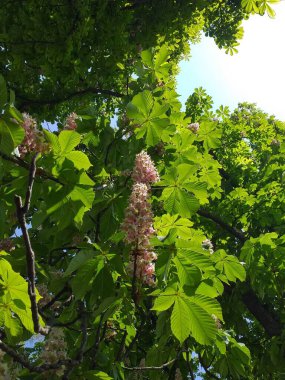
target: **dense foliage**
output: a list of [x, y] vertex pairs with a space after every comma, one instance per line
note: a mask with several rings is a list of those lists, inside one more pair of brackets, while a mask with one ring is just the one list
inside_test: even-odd
[[[251, 12], [273, 14], [267, 1], [227, 1], [195, 2], [133, 1], [77, 1], [59, 4], [35, 1], [18, 8], [8, 1], [6, 14], [0, 9], [3, 31], [2, 35], [0, 90], [0, 326], [0, 378], [25, 379], [195, 379], [199, 375], [205, 379], [281, 379], [284, 372], [284, 268], [285, 236], [284, 211], [285, 124], [266, 114], [252, 104], [242, 103], [231, 113], [226, 106], [213, 111], [211, 98], [201, 87], [190, 95], [183, 110], [175, 89], [177, 65], [189, 37], [196, 39], [201, 27], [216, 38], [218, 44], [233, 50], [239, 21]], [[50, 48], [36, 42], [43, 24], [47, 27], [45, 37], [54, 39], [57, 32], [61, 37]], [[100, 96], [94, 100], [86, 89], [103, 85], [115, 99]], [[57, 131], [51, 133], [43, 119], [57, 120]], [[130, 37], [130, 25], [144, 28]], [[44, 23], [47, 13], [54, 22]], [[164, 5], [165, 16], [158, 11]], [[34, 111], [33, 116], [22, 111]], [[19, 17], [17, 28], [14, 17]]]
[[166, 0], [89, 0], [57, 1], [31, 0], [18, 6], [12, 1], [6, 1], [0, 10], [0, 71], [5, 77], [9, 85], [17, 94], [17, 104], [20, 109], [39, 114], [47, 119], [52, 120], [67, 109], [72, 110], [80, 104], [88, 104], [91, 100], [94, 108], [94, 97], [99, 108], [106, 100], [111, 108], [116, 106], [116, 99], [128, 94], [134, 68], [139, 61], [140, 51], [167, 43], [171, 50], [172, 64], [189, 51], [188, 42], [197, 40], [202, 29], [208, 34], [215, 38], [219, 46], [231, 49], [241, 35], [241, 21], [248, 14], [241, 5], [241, 0], [212, 1]]

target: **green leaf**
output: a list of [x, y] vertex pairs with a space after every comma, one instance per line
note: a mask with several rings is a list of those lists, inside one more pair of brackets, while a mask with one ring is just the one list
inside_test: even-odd
[[174, 335], [179, 341], [181, 343], [182, 343], [187, 339], [190, 334], [191, 330], [191, 314], [189, 311], [189, 307], [185, 300], [181, 297], [177, 297], [175, 301], [175, 302], [171, 316], [171, 329]]
[[94, 257], [94, 252], [90, 251], [82, 250], [71, 260], [65, 272], [64, 271], [64, 276], [66, 277], [68, 276], [78, 269], [87, 261]]
[[202, 270], [205, 271], [211, 268], [213, 268], [213, 264], [214, 264], [208, 255], [201, 250], [200, 252], [198, 249], [190, 248], [180, 248], [178, 243], [177, 256], [181, 262], [186, 264], [186, 263], [190, 263]]
[[188, 305], [189, 327], [192, 336], [198, 343], [207, 345], [211, 345], [214, 340], [216, 339], [217, 329], [214, 321], [210, 314], [206, 312], [204, 308], [203, 308], [196, 302], [192, 298], [184, 302]]
[[203, 308], [208, 314], [212, 315], [212, 314], [216, 316], [219, 320], [223, 321], [223, 319], [222, 310], [220, 305], [217, 300], [213, 299], [204, 295], [198, 294], [197, 295], [190, 297], [189, 300]]
[[157, 69], [163, 64], [167, 61], [168, 58], [170, 53], [169, 50], [166, 45], [163, 45], [160, 49], [158, 53], [156, 54], [155, 59], [155, 69]]
[[216, 288], [208, 283], [207, 281], [202, 281], [204, 282], [201, 282], [197, 289], [195, 293], [198, 294], [204, 295], [213, 298], [217, 297], [219, 294]]
[[198, 200], [193, 195], [182, 189], [177, 187], [171, 187], [164, 189], [161, 198], [164, 202], [164, 206], [165, 210], [171, 214], [178, 214], [183, 217], [189, 217], [195, 213], [200, 207]]
[[246, 277], [246, 272], [243, 266], [238, 260], [235, 256], [229, 255], [228, 255], [222, 250], [218, 250], [212, 255], [212, 259], [216, 262], [216, 268], [223, 272], [229, 281], [237, 282], [236, 281], [238, 278], [240, 281], [244, 281]]
[[71, 282], [71, 286], [74, 293], [76, 299], [82, 299], [85, 295], [91, 288], [92, 284], [96, 277], [101, 272], [104, 267], [104, 259], [102, 256], [98, 256], [93, 259], [89, 260], [82, 265], [75, 277], [72, 278]]
[[175, 301], [176, 297], [176, 291], [172, 288], [167, 288], [163, 293], [159, 294], [159, 295], [155, 300], [152, 310], [161, 311], [167, 310], [168, 309], [172, 306]]
[[187, 285], [192, 287], [200, 281], [201, 277], [201, 273], [199, 269], [192, 264], [189, 260], [184, 260], [186, 259], [182, 256], [176, 256], [173, 260], [174, 263], [176, 267], [179, 280], [181, 286]]
[[[28, 295], [28, 285], [24, 278], [17, 273], [12, 270], [11, 264], [6, 260], [0, 257], [0, 288], [2, 287], [4, 294], [3, 300], [6, 301], [7, 305], [13, 313], [15, 313], [20, 319], [25, 328], [29, 331], [34, 332], [34, 328], [32, 320], [31, 308], [30, 299]], [[37, 291], [37, 298], [40, 298]], [[43, 322], [40, 318], [40, 320], [43, 325]]]
[[101, 371], [95, 370], [96, 371], [92, 371], [84, 372], [84, 378], [87, 380], [113, 380], [114, 378], [109, 376], [107, 373]]
[[152, 109], [154, 101], [151, 92], [147, 90], [144, 91], [134, 96], [131, 103], [128, 104], [127, 109], [127, 116], [136, 120], [147, 119]]
[[25, 305], [30, 305], [30, 300], [28, 294], [28, 284], [21, 275], [13, 271], [11, 264], [6, 260], [0, 257], [0, 283], [4, 289], [4, 293], [9, 295], [11, 300], [18, 299], [23, 301]]
[[79, 185], [74, 186], [73, 190], [70, 192], [69, 197], [72, 201], [80, 201], [84, 204], [87, 209], [91, 209], [95, 195], [93, 190], [90, 186], [81, 184], [77, 184]]
[[50, 145], [52, 149], [55, 154], [59, 154], [61, 151], [61, 145], [60, 145], [58, 137], [53, 133], [49, 132], [48, 130], [44, 129], [43, 132], [45, 136], [46, 139]]
[[74, 131], [63, 130], [59, 135], [59, 145], [60, 143], [61, 151], [62, 155], [65, 155], [73, 150], [80, 142], [81, 138], [80, 134]]
[[73, 162], [75, 168], [79, 170], [84, 169], [84, 170], [88, 170], [92, 165], [89, 160], [87, 156], [87, 155], [80, 151], [71, 151], [65, 155], [66, 158]]
[[222, 135], [221, 129], [217, 127], [216, 123], [210, 122], [204, 122], [200, 124], [200, 127], [198, 135], [198, 141], [203, 141], [204, 148], [208, 151], [211, 149], [217, 148], [221, 145], [220, 139]]
[[0, 150], [7, 154], [11, 154], [18, 145], [20, 145], [24, 138], [25, 134], [23, 127], [17, 124], [7, 120], [4, 121], [4, 119], [0, 120]]

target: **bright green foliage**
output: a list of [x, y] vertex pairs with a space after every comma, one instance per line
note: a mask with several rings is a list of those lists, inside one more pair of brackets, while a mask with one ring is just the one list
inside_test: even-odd
[[[240, 19], [251, 11], [263, 13], [264, 2], [214, 1], [208, 7], [204, 1], [192, 2], [137, 1], [133, 2], [76, 2], [67, 21], [66, 4], [50, 4], [34, 1], [19, 9], [8, 2], [6, 15], [0, 11], [6, 30], [1, 34], [7, 49], [1, 52], [2, 68], [6, 81], [0, 77], [0, 232], [0, 349], [5, 353], [4, 362], [11, 367], [13, 358], [21, 364], [17, 375], [19, 379], [67, 378], [74, 379], [136, 379], [175, 379], [178, 368], [183, 378], [200, 376], [205, 379], [281, 379], [284, 371], [284, 270], [285, 236], [284, 211], [285, 125], [250, 104], [242, 103], [231, 113], [226, 106], [212, 111], [212, 99], [202, 88], [196, 89], [187, 101], [184, 113], [174, 86], [178, 59], [185, 51], [186, 38], [195, 38], [202, 26], [223, 46], [233, 49]], [[160, 174], [160, 181], [151, 186], [149, 196], [154, 216], [155, 236], [150, 239], [157, 257], [155, 287], [145, 286], [129, 274], [130, 248], [123, 238], [122, 225], [132, 186], [131, 171], [137, 154], [143, 150], [148, 152]], [[51, 368], [42, 367], [45, 342], [38, 342], [32, 349], [22, 344], [35, 335], [34, 312], [31, 308], [33, 295], [28, 294], [28, 276], [26, 257], [33, 257], [25, 231], [29, 235], [35, 258], [36, 297], [40, 326], [62, 329], [64, 336], [66, 361], [58, 363], [64, 375]], [[29, 200], [28, 184], [31, 180], [32, 152], [20, 157], [17, 148], [24, 141], [23, 114], [14, 107], [16, 101], [21, 111], [35, 109], [36, 101], [39, 119], [60, 120], [57, 132], [51, 132], [39, 125], [49, 148], [37, 155], [35, 178], [24, 222], [16, 211], [15, 194]], [[21, 61], [23, 44], [28, 35], [33, 40], [38, 36], [43, 16], [50, 9], [45, 38], [57, 38], [58, 43], [42, 47], [43, 41], [26, 47], [26, 64]], [[85, 89], [98, 84], [102, 88], [124, 90], [124, 95], [112, 102], [92, 101]], [[64, 128], [64, 115], [76, 105], [76, 131]], [[9, 73], [4, 63], [8, 56], [13, 57]], [[138, 52], [137, 43], [154, 47]], [[83, 94], [81, 101], [75, 102], [74, 91]], [[14, 17], [19, 17], [18, 30], [13, 23]], [[97, 50], [87, 43], [97, 40]], [[54, 102], [44, 100], [51, 94]], [[18, 47], [13, 45], [17, 37], [20, 42]], [[28, 77], [34, 85], [25, 85]], [[15, 87], [16, 95], [7, 90]], [[130, 24], [136, 35], [130, 35]], [[44, 48], [45, 55], [38, 54]]]

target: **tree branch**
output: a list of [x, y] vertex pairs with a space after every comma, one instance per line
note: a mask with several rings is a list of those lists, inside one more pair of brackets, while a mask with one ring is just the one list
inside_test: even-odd
[[272, 315], [266, 308], [265, 306], [260, 303], [260, 301], [251, 288], [242, 295], [242, 300], [247, 308], [251, 313], [259, 322], [264, 328], [267, 333], [270, 337], [276, 336], [280, 336], [282, 330], [282, 326], [281, 322], [275, 319]]
[[232, 226], [228, 224], [219, 217], [204, 209], [199, 209], [197, 213], [201, 216], [211, 220], [235, 237], [241, 241], [244, 242], [246, 241], [246, 235], [240, 230], [235, 227], [232, 227]]
[[25, 205], [22, 204], [22, 199], [19, 195], [15, 195], [15, 200], [17, 215], [26, 248], [26, 257], [28, 280], [28, 292], [31, 304], [31, 308], [34, 330], [37, 333], [41, 333], [45, 335], [48, 333], [48, 329], [44, 328], [40, 326], [39, 317], [38, 307], [36, 298], [35, 273], [35, 256], [34, 252], [32, 248], [30, 238], [26, 226], [26, 215], [29, 210], [32, 192], [33, 185], [35, 177], [36, 169], [36, 163], [37, 153], [32, 159], [30, 170], [28, 186], [25, 199]]
[[58, 361], [57, 363], [51, 364], [45, 364], [38, 366], [34, 366], [23, 356], [18, 353], [12, 348], [0, 340], [0, 349], [2, 350], [25, 368], [29, 369], [32, 372], [40, 373], [44, 372], [48, 370], [60, 368], [63, 365], [74, 365], [79, 364], [79, 362], [75, 360], [69, 359]]
[[199, 352], [198, 355], [199, 361], [205, 372], [205, 373], [209, 375], [211, 379], [215, 379], [220, 380], [219, 377], [218, 377], [210, 371], [209, 370], [209, 366], [206, 366], [204, 362], [203, 361], [202, 357]]
[[72, 92], [60, 98], [55, 97], [47, 99], [43, 99], [29, 98], [22, 94], [19, 94], [15, 88], [14, 90], [17, 94], [18, 99], [22, 100], [21, 105], [21, 109], [32, 105], [38, 105], [42, 106], [49, 105], [56, 105], [72, 99], [79, 96], [91, 94], [102, 96], [110, 96], [120, 98], [124, 97], [126, 95], [116, 91], [111, 90], [89, 87], [88, 88]]
[[131, 371], [137, 371], [154, 370], [163, 370], [165, 369], [172, 364], [178, 359], [176, 358], [169, 361], [170, 362], [165, 363], [160, 366], [155, 366], [137, 367], [128, 367], [122, 366], [123, 369]]
[[[276, 336], [280, 336], [282, 330], [282, 326], [281, 322], [276, 319], [272, 314], [260, 301], [248, 283], [248, 289], [242, 296], [242, 301], [247, 308], [251, 313], [259, 322], [270, 337]], [[206, 218], [210, 219], [239, 240], [244, 243], [246, 240], [246, 235], [241, 231], [236, 228], [231, 226], [225, 222], [219, 217], [206, 210], [199, 209], [198, 214]], [[225, 288], [228, 292], [232, 292], [233, 286], [228, 286], [224, 283]]]
[[[0, 157], [5, 160], [15, 164], [16, 165], [24, 168], [28, 170], [30, 169], [30, 165], [25, 161], [15, 156], [9, 156], [4, 153], [0, 151]], [[40, 168], [37, 168], [36, 171], [36, 175], [38, 175], [43, 178], [51, 180], [59, 184], [64, 185], [58, 178], [54, 177]]]
[[50, 308], [65, 292], [69, 291], [68, 287], [66, 286], [64, 286], [49, 302], [41, 307], [41, 310], [45, 310]]
[[21, 364], [24, 367], [30, 370], [31, 372], [33, 369], [33, 367], [31, 363], [22, 356], [9, 346], [6, 344], [1, 340], [0, 341], [0, 349], [10, 356], [11, 357], [17, 362]]

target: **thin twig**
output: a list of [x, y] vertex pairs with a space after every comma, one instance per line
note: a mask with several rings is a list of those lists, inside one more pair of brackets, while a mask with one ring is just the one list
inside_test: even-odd
[[50, 308], [61, 296], [63, 294], [69, 290], [67, 286], [64, 286], [48, 303], [43, 306], [42, 306], [41, 310], [45, 310]]
[[194, 374], [190, 363], [189, 350], [189, 348], [187, 340], [185, 341], [186, 355], [186, 362], [187, 368], [191, 378], [191, 380], [195, 380]]
[[30, 208], [31, 199], [32, 195], [32, 191], [36, 173], [36, 160], [38, 156], [38, 153], [36, 153], [32, 158], [29, 172], [28, 187], [26, 193], [25, 199], [25, 203], [21, 210], [22, 214], [27, 214]]
[[131, 371], [137, 371], [154, 370], [163, 370], [165, 369], [172, 364], [178, 359], [176, 358], [169, 361], [170, 362], [165, 363], [160, 366], [154, 366], [136, 367], [128, 367], [122, 366], [123, 369]]
[[133, 253], [134, 259], [133, 277], [132, 278], [132, 297], [134, 302], [136, 306], [138, 305], [138, 301], [137, 284], [137, 265], [138, 249], [135, 249]]
[[82, 301], [79, 306], [79, 311], [81, 315], [81, 323], [82, 335], [82, 339], [81, 343], [76, 359], [80, 362], [82, 362], [83, 358], [83, 354], [87, 343], [88, 334], [87, 336], [87, 315], [86, 306], [84, 302]]
[[212, 379], [220, 380], [220, 378], [210, 371], [209, 370], [209, 366], [206, 366], [199, 352], [198, 355], [199, 361], [204, 370], [206, 374], [208, 374], [211, 378]]
[[120, 361], [123, 354], [124, 354], [125, 340], [126, 342], [127, 333], [126, 329], [123, 334], [121, 342], [117, 353], [115, 361], [118, 362]]
[[[87, 317], [86, 306], [84, 302], [80, 300], [79, 307], [79, 312], [81, 316], [81, 322], [82, 338], [80, 346], [74, 363], [76, 365], [82, 362], [84, 357], [84, 350], [87, 343]], [[70, 375], [74, 368], [74, 365], [68, 366], [63, 376], [63, 380], [68, 380]]]
[[38, 307], [37, 303], [36, 294], [35, 277], [36, 279], [35, 264], [35, 254], [32, 248], [30, 239], [28, 231], [26, 225], [26, 213], [29, 211], [33, 185], [35, 177], [36, 167], [36, 163], [37, 153], [33, 158], [31, 163], [28, 186], [25, 199], [25, 205], [22, 204], [22, 199], [19, 195], [15, 195], [15, 200], [17, 215], [26, 248], [26, 257], [28, 280], [28, 292], [31, 304], [31, 308], [34, 330], [37, 333], [41, 333], [45, 335], [48, 333], [48, 329], [44, 328], [40, 326]]

